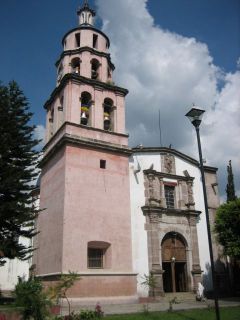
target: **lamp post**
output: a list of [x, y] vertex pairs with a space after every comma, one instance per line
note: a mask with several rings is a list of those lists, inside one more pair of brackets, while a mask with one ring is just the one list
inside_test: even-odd
[[189, 119], [195, 128], [196, 130], [198, 146], [199, 156], [200, 168], [202, 180], [202, 184], [203, 190], [204, 200], [206, 219], [207, 229], [208, 239], [210, 258], [211, 267], [213, 283], [214, 298], [215, 304], [216, 320], [220, 320], [219, 306], [218, 301], [216, 288], [216, 284], [215, 271], [213, 254], [212, 241], [210, 228], [210, 224], [208, 206], [206, 188], [204, 172], [202, 154], [200, 136], [200, 132], [199, 127], [201, 123], [203, 115], [205, 111], [197, 108], [193, 107], [185, 116]]

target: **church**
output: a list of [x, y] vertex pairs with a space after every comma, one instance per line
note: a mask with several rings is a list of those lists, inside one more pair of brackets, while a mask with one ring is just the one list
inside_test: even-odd
[[[149, 288], [142, 286], [145, 275], [152, 274], [156, 281], [155, 295], [162, 296], [167, 292], [195, 292], [198, 284], [209, 271], [209, 254], [201, 178], [198, 161], [172, 148], [139, 146], [131, 149], [128, 144], [128, 136], [125, 131], [125, 100], [128, 90], [119, 86], [113, 82], [114, 65], [109, 54], [110, 41], [106, 34], [94, 27], [94, 12], [86, 0], [83, 5], [77, 12], [79, 19], [79, 25], [65, 34], [62, 40], [63, 50], [56, 64], [57, 69], [56, 86], [44, 106], [46, 113], [46, 142], [41, 162], [40, 203], [41, 213], [36, 223], [39, 233], [34, 240], [35, 251], [32, 263], [35, 267], [35, 273], [48, 285], [58, 280], [61, 274], [70, 271], [77, 272], [81, 278], [69, 291], [69, 296], [73, 301], [86, 302], [96, 301], [133, 302], [150, 294]], [[210, 216], [213, 223], [216, 208], [220, 205], [217, 184], [217, 168], [204, 166]], [[214, 244], [215, 258], [218, 259], [218, 249]]]

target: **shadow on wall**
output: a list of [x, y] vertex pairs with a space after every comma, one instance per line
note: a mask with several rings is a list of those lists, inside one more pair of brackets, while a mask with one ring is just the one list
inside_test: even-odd
[[[228, 263], [218, 258], [215, 263], [216, 281], [216, 285], [217, 293], [219, 297], [223, 297], [230, 296], [234, 294], [232, 286], [232, 282], [231, 275]], [[208, 262], [206, 265], [206, 273], [203, 274], [203, 285], [205, 289], [205, 293], [208, 298], [214, 297], [213, 296], [213, 291], [211, 266]]]

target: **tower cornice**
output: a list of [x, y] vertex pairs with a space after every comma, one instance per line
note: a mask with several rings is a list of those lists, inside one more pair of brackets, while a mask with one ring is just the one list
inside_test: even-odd
[[110, 47], [110, 41], [108, 37], [107, 37], [105, 33], [104, 33], [100, 30], [90, 25], [81, 25], [77, 27], [73, 29], [72, 29], [65, 34], [62, 40], [62, 45], [64, 45], [64, 42], [67, 36], [71, 33], [76, 31], [85, 30], [91, 30], [100, 34], [106, 39], [108, 48]]
[[51, 95], [49, 100], [47, 100], [44, 106], [45, 110], [51, 104], [58, 93], [65, 87], [68, 82], [73, 81], [79, 83], [88, 84], [93, 86], [94, 87], [98, 87], [104, 90], [104, 89], [107, 90], [112, 91], [125, 97], [128, 93], [129, 92], [127, 89], [123, 88], [113, 85], [108, 84], [104, 82], [99, 81], [88, 78], [72, 73], [67, 73], [69, 74], [65, 74], [60, 83], [58, 87], [55, 88]]
[[115, 67], [113, 63], [111, 61], [110, 55], [109, 53], [101, 52], [92, 48], [88, 47], [82, 47], [73, 50], [69, 50], [63, 51], [59, 58], [55, 64], [55, 65], [57, 68], [62, 58], [65, 56], [77, 54], [82, 52], [87, 51], [98, 56], [102, 57], [106, 57], [113, 71], [115, 68]]

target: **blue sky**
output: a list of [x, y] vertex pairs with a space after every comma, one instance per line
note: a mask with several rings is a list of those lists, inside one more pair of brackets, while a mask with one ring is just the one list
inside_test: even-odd
[[[224, 193], [225, 170], [228, 159], [232, 159], [235, 166], [239, 166], [237, 150], [226, 145], [225, 156], [222, 155], [221, 133], [224, 122], [216, 128], [216, 133], [211, 132], [213, 126], [211, 121], [216, 115], [220, 119], [224, 113], [223, 102], [236, 111], [236, 87], [238, 79], [237, 62], [240, 56], [240, 0], [112, 0], [96, 0], [99, 14], [105, 22], [104, 30], [109, 36], [112, 43], [112, 58], [117, 67], [115, 73], [117, 82], [131, 90], [127, 101], [127, 129], [130, 134], [130, 141], [132, 145], [139, 143], [146, 145], [157, 144], [158, 136], [152, 131], [154, 117], [147, 119], [142, 102], [141, 92], [145, 90], [144, 103], [153, 106], [153, 113], [157, 114], [157, 109], [161, 108], [163, 115], [163, 128], [166, 146], [171, 142], [175, 148], [194, 156], [197, 154], [190, 147], [193, 142], [189, 134], [190, 128], [184, 119], [185, 106], [193, 102], [209, 110], [209, 118], [203, 129], [203, 143], [208, 140], [208, 147], [204, 151], [211, 164], [218, 166], [220, 170], [221, 193]], [[82, 0], [44, 0], [40, 1], [24, 0], [12, 0], [1, 3], [0, 18], [1, 48], [0, 53], [0, 80], [5, 83], [13, 79], [17, 81], [27, 96], [34, 114], [33, 121], [36, 125], [45, 125], [45, 112], [42, 106], [55, 86], [56, 72], [54, 65], [61, 52], [61, 39], [66, 32], [77, 25], [76, 11]], [[229, 121], [233, 121], [232, 130], [226, 140], [233, 138], [238, 134], [233, 115], [229, 115]], [[176, 130], [169, 130], [169, 120], [174, 113], [175, 118], [171, 121]], [[163, 73], [163, 77], [155, 77], [153, 61], [156, 65], [156, 72]], [[136, 118], [136, 104], [142, 112], [142, 117]], [[134, 64], [129, 62], [135, 50], [137, 58]], [[219, 110], [216, 114], [210, 113], [213, 107]], [[140, 35], [144, 36], [146, 41], [141, 44]], [[171, 56], [167, 63], [163, 58], [167, 56]], [[136, 42], [134, 47], [131, 42], [132, 36]], [[187, 57], [191, 57], [191, 65], [187, 62]], [[173, 92], [168, 92], [173, 90], [176, 100], [171, 98]], [[217, 148], [217, 152], [212, 152], [212, 148]], [[124, 30], [126, 37], [121, 38]], [[157, 90], [160, 85], [164, 90]], [[191, 96], [185, 93], [194, 92]], [[92, 6], [96, 2], [90, 0]], [[205, 99], [199, 96], [201, 92]], [[193, 86], [194, 81], [199, 84]], [[99, 19], [97, 25], [101, 26]], [[240, 189], [239, 182], [236, 187]], [[122, 49], [124, 43], [124, 55]]]

